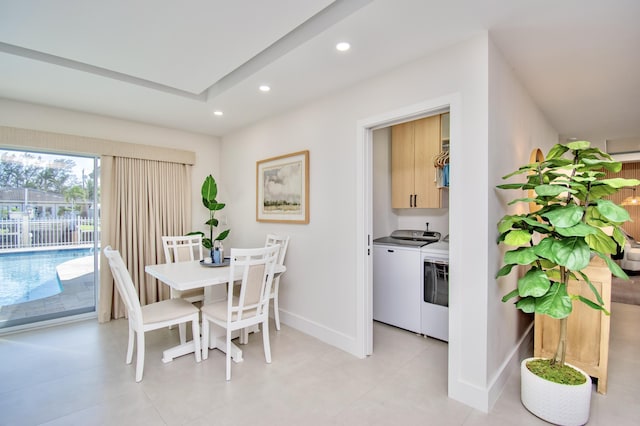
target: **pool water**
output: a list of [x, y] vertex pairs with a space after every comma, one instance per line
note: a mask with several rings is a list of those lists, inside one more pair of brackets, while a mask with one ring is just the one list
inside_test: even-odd
[[59, 294], [62, 290], [56, 271], [56, 266], [73, 259], [90, 255], [92, 251], [91, 249], [70, 249], [66, 250], [54, 250], [0, 254], [0, 306], [7, 306], [48, 297]]

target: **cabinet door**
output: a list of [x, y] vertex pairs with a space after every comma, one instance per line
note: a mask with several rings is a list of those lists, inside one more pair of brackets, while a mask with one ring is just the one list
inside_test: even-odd
[[408, 330], [418, 333], [421, 333], [421, 270], [422, 264], [419, 250], [384, 246], [374, 246], [373, 255], [373, 319]]
[[437, 187], [436, 176], [437, 169], [433, 162], [436, 155], [440, 153], [441, 138], [440, 131], [440, 115], [429, 117], [415, 121], [414, 126], [415, 178], [414, 191], [416, 195], [414, 207], [423, 208], [438, 208], [441, 206], [440, 201], [440, 191]]
[[412, 207], [412, 197], [414, 193], [414, 139], [413, 141], [414, 128], [413, 121], [392, 126], [391, 159], [392, 208], [408, 208]]

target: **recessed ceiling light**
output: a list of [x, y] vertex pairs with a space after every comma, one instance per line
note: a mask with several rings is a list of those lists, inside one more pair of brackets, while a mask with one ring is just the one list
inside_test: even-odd
[[269, 92], [271, 90], [270, 86], [266, 85], [261, 85], [260, 87], [259, 85], [259, 90], [263, 92]]
[[336, 45], [336, 49], [339, 51], [343, 52], [349, 50], [351, 46], [350, 45], [348, 42], [341, 42]]
[[223, 112], [218, 110], [217, 110], [212, 113], [216, 116], [222, 116], [223, 114]]

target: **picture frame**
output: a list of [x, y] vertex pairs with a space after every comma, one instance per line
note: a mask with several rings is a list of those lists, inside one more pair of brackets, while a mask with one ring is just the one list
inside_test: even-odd
[[256, 221], [260, 222], [309, 224], [309, 151], [305, 150], [263, 160], [256, 162]]

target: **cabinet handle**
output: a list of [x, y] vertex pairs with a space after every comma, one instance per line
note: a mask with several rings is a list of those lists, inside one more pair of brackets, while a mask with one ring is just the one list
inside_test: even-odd
[[413, 207], [417, 207], [417, 194], [414, 194], [413, 197]]
[[411, 193], [410, 196], [410, 207], [413, 207], [413, 199]]

